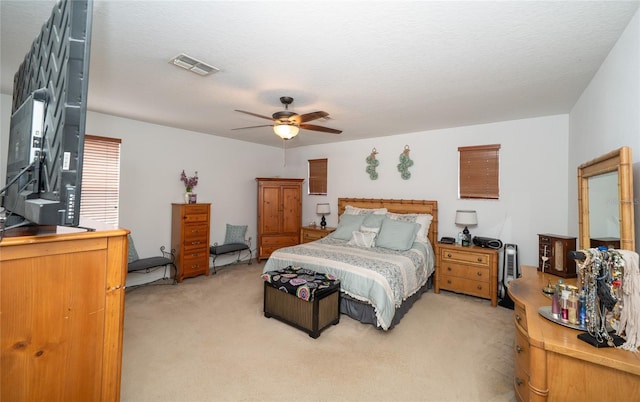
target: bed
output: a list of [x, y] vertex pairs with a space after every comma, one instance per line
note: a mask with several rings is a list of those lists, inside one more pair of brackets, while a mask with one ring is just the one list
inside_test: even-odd
[[[435, 263], [434, 245], [437, 238], [437, 201], [424, 200], [374, 199], [356, 198], [338, 198], [338, 210], [340, 221], [337, 230], [325, 238], [308, 243], [279, 249], [272, 253], [264, 267], [263, 272], [285, 268], [290, 265], [299, 266], [334, 275], [341, 281], [340, 312], [361, 322], [374, 325], [383, 330], [389, 330], [395, 326], [423, 292], [431, 286]], [[416, 232], [413, 238], [403, 235], [411, 224]], [[372, 242], [369, 228], [375, 233]], [[359, 227], [354, 234], [350, 229]]]

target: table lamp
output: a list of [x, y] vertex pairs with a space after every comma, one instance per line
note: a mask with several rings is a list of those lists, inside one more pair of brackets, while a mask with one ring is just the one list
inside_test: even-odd
[[467, 247], [471, 245], [471, 236], [467, 226], [477, 225], [477, 214], [475, 210], [456, 210], [455, 225], [465, 226], [463, 231], [462, 242], [462, 246]]
[[331, 214], [330, 213], [330, 204], [328, 203], [318, 203], [316, 208], [316, 212], [318, 215], [322, 215], [321, 222], [320, 224], [322, 229], [326, 229], [326, 224], [325, 215]]

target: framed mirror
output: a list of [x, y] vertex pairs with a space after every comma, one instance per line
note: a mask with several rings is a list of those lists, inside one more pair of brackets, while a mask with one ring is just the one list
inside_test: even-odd
[[578, 206], [579, 232], [580, 248], [584, 249], [607, 243], [619, 246], [616, 248], [635, 251], [635, 240], [633, 190], [632, 160], [630, 147], [623, 147], [578, 166]]

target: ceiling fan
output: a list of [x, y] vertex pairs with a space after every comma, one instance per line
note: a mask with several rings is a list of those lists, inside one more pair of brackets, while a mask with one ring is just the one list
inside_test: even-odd
[[236, 111], [272, 121], [273, 124], [236, 128], [232, 130], [236, 130], [272, 126], [276, 134], [283, 139], [287, 140], [295, 137], [298, 133], [300, 128], [308, 130], [317, 131], [333, 134], [339, 134], [343, 131], [307, 123], [307, 122], [322, 118], [329, 116], [328, 112], [318, 111], [300, 115], [294, 112], [288, 110], [288, 106], [294, 101], [292, 97], [283, 96], [279, 99], [284, 106], [284, 111], [275, 112], [271, 117], [241, 110], [234, 110]]

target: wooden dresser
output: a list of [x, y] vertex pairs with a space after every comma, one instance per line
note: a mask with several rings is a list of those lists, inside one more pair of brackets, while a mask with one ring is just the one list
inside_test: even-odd
[[257, 235], [258, 261], [266, 259], [277, 249], [288, 246], [299, 244], [302, 215], [302, 187], [303, 179], [267, 178], [256, 178], [258, 185], [258, 212]]
[[337, 228], [331, 227], [325, 227], [324, 229], [320, 226], [303, 226], [300, 231], [300, 243], [306, 243], [324, 238]]
[[[522, 266], [522, 277], [509, 282], [508, 292], [514, 302], [514, 321], [516, 332], [514, 350], [515, 359], [514, 386], [518, 401], [627, 401], [636, 400], [640, 394], [640, 354], [613, 348], [596, 348], [578, 339], [577, 335], [582, 332], [551, 322], [538, 314], [539, 307], [551, 305], [551, 300], [540, 291], [548, 282], [555, 283], [559, 277], [537, 271], [536, 267]], [[564, 283], [575, 284], [575, 279], [566, 279]]]
[[0, 243], [0, 363], [0, 401], [120, 401], [125, 285], [127, 269], [127, 230], [115, 230], [16, 237], [5, 237]]
[[493, 307], [497, 306], [497, 296], [498, 272], [497, 268], [498, 260], [498, 250], [473, 246], [465, 247], [453, 244], [436, 243], [436, 260], [434, 293], [439, 293], [443, 289], [489, 299]]
[[184, 278], [194, 277], [202, 274], [209, 275], [209, 255], [210, 223], [210, 204], [206, 203], [192, 204], [178, 204], [172, 204], [172, 219], [171, 248], [176, 250], [176, 257], [175, 262], [177, 270], [177, 281], [182, 282]]

